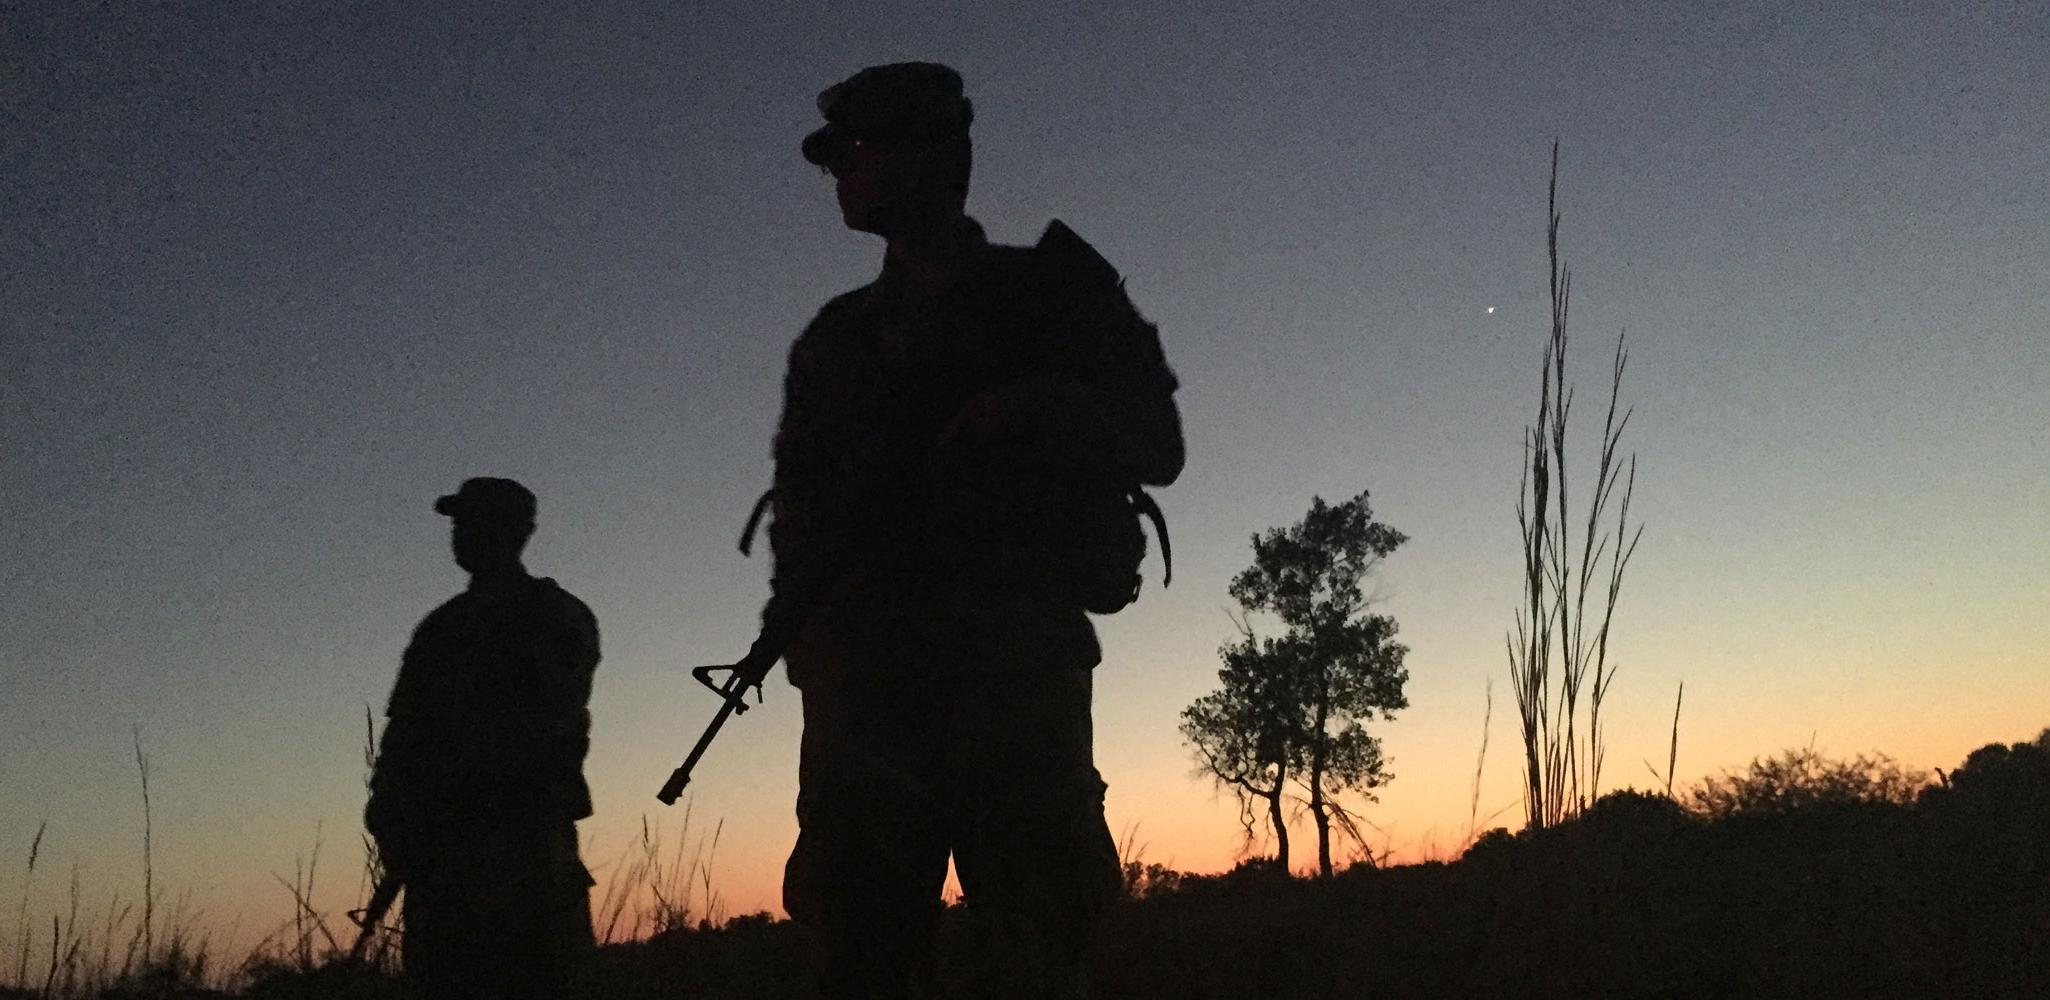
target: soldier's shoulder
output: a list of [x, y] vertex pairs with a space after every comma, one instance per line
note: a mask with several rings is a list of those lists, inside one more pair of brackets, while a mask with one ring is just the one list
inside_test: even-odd
[[456, 594], [430, 610], [415, 627], [414, 632], [415, 637], [450, 627], [457, 622], [468, 612], [471, 595], [467, 590]]
[[827, 335], [846, 326], [861, 310], [863, 304], [873, 293], [876, 284], [872, 282], [834, 296], [822, 306], [807, 325], [801, 335], [800, 340]]
[[536, 579], [536, 593], [553, 617], [575, 626], [595, 628], [596, 621], [595, 615], [588, 605], [565, 588], [553, 578], [542, 577]]

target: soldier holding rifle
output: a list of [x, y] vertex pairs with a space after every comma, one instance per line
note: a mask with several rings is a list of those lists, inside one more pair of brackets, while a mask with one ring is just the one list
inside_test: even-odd
[[592, 814], [582, 768], [589, 742], [588, 700], [599, 653], [596, 619], [585, 605], [550, 579], [529, 576], [520, 555], [534, 528], [536, 498], [512, 480], [480, 478], [437, 500], [434, 510], [451, 518], [454, 561], [471, 576], [469, 588], [431, 612], [413, 633], [392, 692], [364, 819], [388, 874], [366, 922], [366, 930], [404, 886], [403, 973], [414, 995], [436, 999], [562, 996], [594, 942], [588, 906], [589, 875], [578, 855], [576, 821]]
[[1007, 995], [1075, 996], [1095, 918], [1118, 889], [1120, 870], [1092, 754], [1091, 675], [1101, 653], [1087, 613], [1115, 611], [1135, 597], [1145, 541], [1137, 515], [1157, 513], [1139, 487], [1171, 483], [1184, 463], [1175, 385], [1153, 329], [1130, 304], [1116, 270], [1058, 221], [1033, 248], [993, 245], [966, 211], [973, 113], [957, 72], [934, 63], [873, 66], [820, 94], [825, 125], [803, 140], [802, 155], [832, 176], [844, 224], [887, 242], [879, 278], [828, 302], [792, 347], [775, 450], [772, 508], [773, 589], [760, 638], [723, 690], [730, 702], [782, 656], [803, 700], [798, 841], [785, 871], [784, 905], [815, 942], [824, 993], [836, 997], [922, 996], [932, 986], [932, 945], [950, 855], [972, 911], [1017, 964]]

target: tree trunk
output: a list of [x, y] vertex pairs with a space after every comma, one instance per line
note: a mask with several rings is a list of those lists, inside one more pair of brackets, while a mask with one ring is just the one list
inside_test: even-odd
[[1276, 862], [1281, 871], [1285, 874], [1289, 871], [1289, 836], [1283, 808], [1282, 798], [1284, 786], [1278, 777], [1273, 790], [1268, 796], [1269, 801], [1270, 821], [1275, 833], [1277, 848]]
[[1334, 874], [1330, 846], [1330, 821], [1321, 786], [1321, 774], [1313, 773], [1310, 806], [1315, 823], [1318, 837], [1318, 853], [1319, 871], [1322, 876], [1327, 878]]
[[1328, 755], [1329, 684], [1328, 667], [1320, 664], [1315, 723], [1316, 727], [1311, 740], [1310, 794], [1309, 805], [1317, 829], [1319, 874], [1328, 879], [1333, 873], [1330, 845], [1330, 819], [1326, 805], [1322, 780], [1326, 767]]

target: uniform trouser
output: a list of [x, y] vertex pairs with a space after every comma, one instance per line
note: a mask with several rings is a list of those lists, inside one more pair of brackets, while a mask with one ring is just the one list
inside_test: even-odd
[[409, 994], [422, 1000], [453, 1000], [457, 998], [556, 998], [569, 992], [594, 946], [588, 903], [589, 875], [578, 860], [574, 823], [501, 830], [470, 839], [408, 879], [404, 899], [403, 966]]
[[931, 987], [933, 944], [950, 853], [984, 954], [974, 960], [1004, 982], [993, 984], [993, 996], [1074, 995], [1097, 916], [1119, 887], [1119, 860], [1103, 814], [1104, 785], [1092, 762], [1090, 706], [1092, 670], [1085, 666], [1036, 664], [1030, 648], [992, 657], [971, 671], [849, 672], [806, 680], [798, 813], [801, 834], [785, 871], [784, 908], [811, 932], [826, 995], [852, 997], [921, 996]]

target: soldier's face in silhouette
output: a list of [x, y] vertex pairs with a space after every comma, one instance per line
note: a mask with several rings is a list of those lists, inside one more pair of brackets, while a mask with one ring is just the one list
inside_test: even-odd
[[888, 238], [961, 212], [964, 193], [960, 181], [952, 176], [955, 168], [945, 148], [932, 142], [883, 143], [858, 140], [849, 143], [838, 160], [827, 168], [836, 181], [836, 194], [846, 227]]
[[484, 518], [460, 517], [452, 521], [452, 552], [457, 565], [472, 575], [518, 564], [520, 554], [532, 530], [532, 526], [523, 522]]
[[848, 144], [840, 158], [826, 168], [834, 178], [837, 199], [846, 226], [857, 231], [873, 232], [878, 205], [882, 201], [883, 165], [884, 155], [877, 145], [865, 141], [855, 141]]

